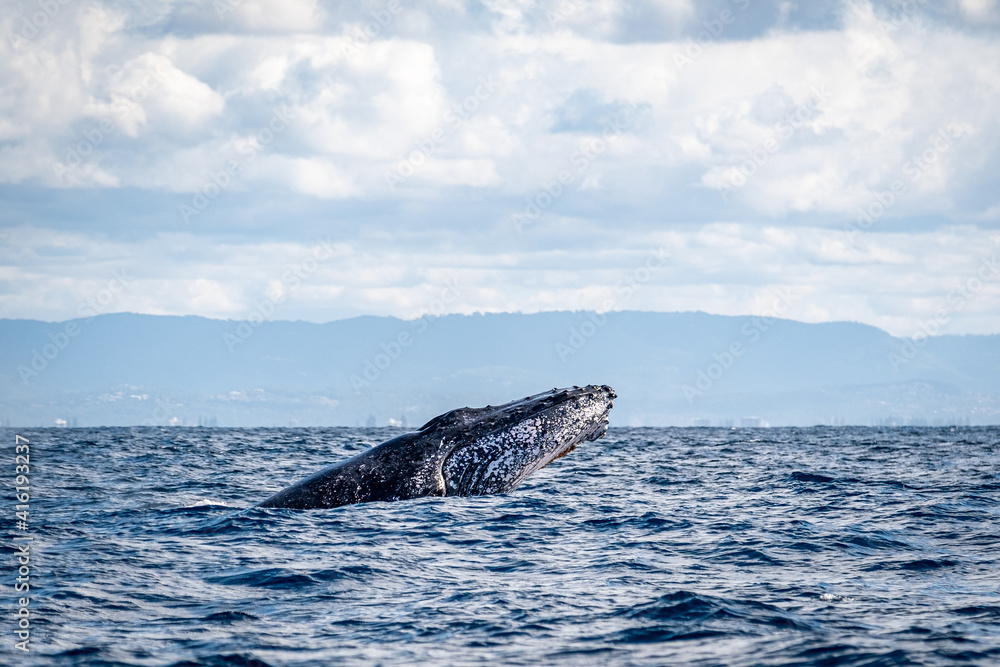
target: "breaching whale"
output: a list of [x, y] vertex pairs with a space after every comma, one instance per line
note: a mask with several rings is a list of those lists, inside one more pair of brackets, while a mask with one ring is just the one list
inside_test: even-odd
[[304, 509], [336, 507], [355, 503], [402, 500], [428, 496], [468, 496], [511, 492], [530, 474], [569, 452], [582, 442], [597, 439], [607, 432], [609, 412], [617, 395], [608, 385], [591, 385], [550, 391], [500, 405], [481, 408], [459, 408], [433, 418], [416, 431], [398, 436], [351, 458], [328, 467], [264, 500], [257, 506]]

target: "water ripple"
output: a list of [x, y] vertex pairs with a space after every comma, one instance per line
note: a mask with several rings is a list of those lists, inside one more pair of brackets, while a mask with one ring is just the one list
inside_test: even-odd
[[508, 665], [651, 664], [751, 667], [773, 665], [1000, 665], [1000, 532], [1000, 430], [995, 428], [817, 429], [615, 429], [537, 473], [512, 495], [472, 498], [431, 498], [312, 511], [254, 508], [254, 504], [282, 487], [392, 435], [377, 429], [45, 429], [21, 433], [32, 440], [32, 513], [39, 561], [33, 577], [32, 654], [15, 656], [24, 665]]

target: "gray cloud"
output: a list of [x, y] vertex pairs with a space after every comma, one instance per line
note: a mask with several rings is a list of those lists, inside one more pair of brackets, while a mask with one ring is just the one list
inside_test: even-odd
[[[457, 311], [597, 308], [634, 259], [665, 243], [674, 250], [672, 263], [634, 295], [630, 308], [750, 313], [772, 287], [793, 284], [809, 297], [801, 305], [805, 320], [856, 319], [903, 333], [995, 239], [1000, 207], [992, 177], [998, 167], [1000, 86], [990, 65], [998, 61], [996, 3], [843, 3], [819, 10], [816, 2], [459, 2], [327, 4], [231, 0], [221, 15], [212, 4], [69, 3], [28, 37], [29, 4], [0, 20], [0, 224], [3, 234], [0, 315], [57, 319], [75, 316], [76, 305], [121, 265], [141, 275], [113, 308], [239, 318], [316, 239], [332, 239], [345, 253], [321, 269], [278, 311], [282, 316], [321, 320], [368, 312], [412, 316], [440, 281], [459, 274], [469, 284]], [[992, 283], [952, 319], [953, 332], [996, 332], [996, 290]], [[942, 243], [955, 250], [946, 262], [936, 258]]]

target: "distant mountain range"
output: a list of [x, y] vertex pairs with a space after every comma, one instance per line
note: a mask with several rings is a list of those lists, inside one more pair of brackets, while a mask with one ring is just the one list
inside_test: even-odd
[[914, 342], [896, 338], [874, 327], [853, 323], [808, 324], [787, 320], [688, 313], [618, 312], [553, 312], [534, 314], [453, 315], [409, 321], [386, 317], [361, 317], [322, 324], [281, 321], [238, 322], [189, 317], [111, 314], [61, 323], [0, 319], [0, 419], [4, 426], [175, 424], [232, 426], [311, 425], [419, 425], [430, 417], [454, 407], [494, 404], [557, 386], [607, 382], [619, 393], [611, 425], [1000, 424], [1000, 336], [940, 336]]

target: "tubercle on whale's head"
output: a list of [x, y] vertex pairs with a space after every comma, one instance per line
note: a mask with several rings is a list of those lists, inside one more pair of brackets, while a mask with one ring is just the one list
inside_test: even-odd
[[508, 492], [514, 489], [530, 474], [569, 452], [582, 442], [595, 439], [607, 433], [609, 412], [617, 395], [607, 384], [553, 390], [501, 405], [482, 408], [462, 408], [436, 417], [420, 428], [419, 433], [434, 436], [444, 450], [441, 462], [441, 473], [447, 495], [477, 495]]

